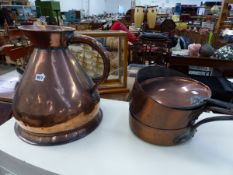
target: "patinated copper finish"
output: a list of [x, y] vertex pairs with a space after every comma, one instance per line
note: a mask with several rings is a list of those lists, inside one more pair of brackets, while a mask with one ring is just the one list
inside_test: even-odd
[[177, 108], [192, 107], [195, 105], [199, 105], [201, 100], [207, 99], [211, 97], [211, 91], [209, 87], [195, 80], [181, 77], [156, 77], [158, 78], [153, 78], [142, 82], [141, 85], [145, 93], [158, 103], [166, 106], [172, 108]]
[[[233, 120], [233, 105], [229, 103], [218, 101], [210, 98], [211, 94], [211, 90], [205, 85], [195, 80], [188, 78], [177, 72], [169, 69], [156, 66], [151, 66], [142, 69], [138, 72], [131, 95], [130, 108], [130, 125], [131, 129], [137, 136], [146, 141], [154, 144], [163, 145], [173, 145], [181, 143], [193, 137], [196, 128], [205, 123], [223, 120]], [[229, 115], [206, 118], [198, 122], [195, 121], [201, 113], [206, 109]]]
[[158, 145], [166, 146], [170, 146], [182, 143], [188, 140], [192, 137], [193, 137], [194, 133], [195, 130], [190, 130], [192, 129], [188, 127], [180, 129], [174, 130], [159, 129], [148, 126], [142, 123], [136, 119], [133, 115], [129, 114], [129, 121], [130, 127], [134, 134], [143, 140], [150, 143]]
[[52, 134], [44, 134], [32, 132], [30, 132], [22, 128], [18, 125], [15, 125], [15, 131], [18, 137], [25, 141], [26, 142], [35, 145], [45, 145], [43, 146], [56, 145], [71, 142], [84, 137], [94, 130], [99, 124], [101, 122], [102, 118], [102, 111], [100, 110], [96, 117], [91, 120], [87, 123], [81, 126], [69, 131], [57, 133], [54, 136], [53, 132]]
[[[130, 104], [130, 110], [133, 115], [140, 121], [145, 124], [154, 128], [161, 129], [180, 129], [186, 127], [196, 119], [202, 113], [203, 107], [200, 107], [189, 110], [182, 110], [174, 108], [175, 104], [183, 103], [182, 100], [186, 101], [186, 98], [179, 97], [173, 98], [175, 95], [175, 91], [174, 86], [173, 87], [171, 83], [168, 88], [171, 90], [174, 90], [174, 94], [172, 91], [169, 92], [170, 97], [164, 98], [163, 101], [158, 102], [157, 100], [154, 100], [156, 94], [162, 94], [157, 92], [157, 85], [153, 83], [153, 79], [149, 79], [145, 81], [143, 87], [143, 82], [139, 82], [136, 78], [132, 93], [132, 98]], [[161, 104], [161, 103], [171, 99], [173, 107]], [[147, 84], [151, 82], [152, 82], [152, 86]], [[161, 88], [159, 89], [163, 91], [165, 89]]]
[[25, 141], [31, 143], [44, 145], [65, 143], [83, 137], [96, 128], [101, 120], [102, 116], [99, 105], [100, 98], [96, 86], [88, 76], [68, 49], [69, 40], [76, 44], [85, 43], [96, 49], [102, 57], [105, 67], [102, 77], [95, 82], [100, 83], [107, 78], [109, 71], [109, 61], [107, 51], [93, 38], [82, 36], [73, 37], [74, 28], [55, 26], [22, 26], [20, 28], [31, 41], [35, 48], [30, 58], [24, 74], [16, 90], [13, 102], [13, 113], [16, 120], [16, 133]]

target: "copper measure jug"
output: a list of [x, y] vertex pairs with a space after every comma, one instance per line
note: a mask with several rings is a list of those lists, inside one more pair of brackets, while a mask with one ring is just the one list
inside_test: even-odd
[[[60, 144], [68, 142], [84, 137], [96, 128], [99, 124], [102, 118], [102, 114], [99, 103], [100, 99], [97, 89], [98, 84], [107, 79], [109, 71], [110, 65], [107, 53], [104, 47], [93, 38], [85, 36], [81, 36], [73, 37], [74, 29], [69, 27], [53, 26], [35, 26], [23, 26], [19, 27], [30, 40], [33, 44], [34, 48], [23, 76], [16, 90], [13, 102], [13, 114], [16, 120], [15, 129], [16, 134], [23, 140], [31, 144], [44, 145], [49, 145]], [[78, 62], [76, 58], [72, 55], [68, 48], [69, 43], [76, 44], [80, 43], [87, 44], [99, 52], [103, 59], [104, 68], [102, 77], [95, 79], [94, 82], [89, 77]]]

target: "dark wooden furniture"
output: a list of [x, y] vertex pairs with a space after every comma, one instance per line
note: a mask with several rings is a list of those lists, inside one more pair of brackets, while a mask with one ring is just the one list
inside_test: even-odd
[[147, 37], [140, 37], [141, 45], [138, 51], [140, 56], [139, 58], [142, 63], [144, 63], [147, 61], [149, 61], [149, 63], [156, 63], [164, 66], [166, 57], [170, 54], [168, 45], [170, 44], [170, 40], [168, 39], [155, 39]]
[[142, 32], [140, 32], [138, 42], [135, 43], [129, 47], [129, 63], [144, 64], [148, 62], [149, 64], [153, 64], [155, 63], [160, 65], [164, 65], [166, 64], [165, 59], [171, 55], [171, 51], [170, 48], [172, 47], [173, 41], [173, 36], [175, 32], [176, 26], [176, 25], [173, 20], [169, 19], [166, 19], [159, 25], [156, 26], [160, 28], [156, 31], [156, 32], [152, 30], [147, 30], [146, 26], [147, 24], [145, 20], [142, 28]]
[[12, 64], [16, 64], [17, 69], [24, 69], [28, 60], [28, 55], [32, 52], [33, 48], [33, 46], [29, 43], [28, 39], [24, 36], [24, 34], [21, 30], [17, 29], [7, 29], [7, 32], [5, 36], [1, 36], [0, 39], [1, 40], [0, 45], [0, 53], [1, 57], [5, 60], [5, 56], [8, 56], [12, 62]]
[[220, 33], [222, 29], [227, 28], [231, 28], [232, 30], [232, 25], [231, 23], [229, 24], [226, 23], [228, 19], [229, 22], [229, 18], [228, 17], [230, 13], [229, 7], [228, 6], [233, 3], [233, 0], [223, 0], [222, 3], [221, 10], [221, 14], [220, 12], [219, 18], [216, 25], [215, 29], [215, 33], [219, 33], [218, 34]]
[[12, 108], [11, 103], [3, 102], [0, 101], [0, 112], [1, 110], [0, 115], [0, 125], [4, 123], [12, 117]]
[[168, 67], [169, 67], [180, 71], [186, 73], [188, 73], [189, 66], [196, 66], [207, 67], [211, 67], [217, 70], [227, 77], [233, 77], [233, 61], [221, 60], [214, 58], [199, 57], [185, 56], [177, 56], [171, 55], [169, 58], [168, 56], [166, 60]]

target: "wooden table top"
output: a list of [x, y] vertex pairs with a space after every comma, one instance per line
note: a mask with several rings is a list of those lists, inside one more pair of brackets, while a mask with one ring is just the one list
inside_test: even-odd
[[210, 67], [214, 68], [218, 70], [223, 73], [223, 75], [230, 77], [233, 77], [233, 61], [217, 59], [218, 58], [210, 57], [212, 58], [197, 56], [185, 56], [171, 55], [171, 56], [167, 58], [168, 67], [175, 68], [181, 66], [195, 66]]

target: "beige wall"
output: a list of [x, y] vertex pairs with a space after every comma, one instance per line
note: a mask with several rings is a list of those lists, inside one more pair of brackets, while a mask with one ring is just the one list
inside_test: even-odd
[[131, 5], [131, 1], [129, 0], [105, 0], [106, 2], [106, 12], [111, 13], [117, 13], [118, 11], [119, 5], [123, 7], [125, 12], [129, 9], [130, 9]]
[[107, 0], [89, 0], [90, 4], [90, 9], [89, 14], [91, 15], [95, 14], [93, 15], [98, 14], [103, 14], [106, 8], [106, 4], [105, 1]]
[[81, 8], [82, 10], [84, 5], [83, 0], [59, 0], [60, 2], [61, 9], [62, 11], [66, 11], [74, 9], [80, 10]]

